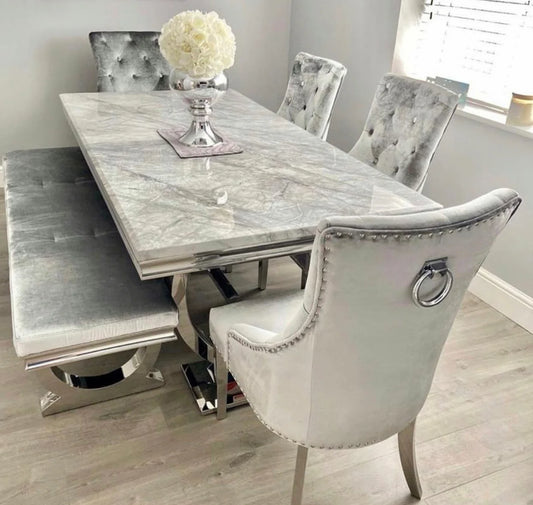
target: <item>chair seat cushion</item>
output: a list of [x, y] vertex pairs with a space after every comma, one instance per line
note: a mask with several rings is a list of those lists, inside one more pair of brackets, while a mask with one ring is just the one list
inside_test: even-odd
[[278, 334], [286, 329], [288, 323], [303, 305], [303, 290], [298, 289], [285, 292], [271, 294], [267, 291], [260, 292], [246, 300], [235, 304], [231, 304], [211, 309], [209, 318], [210, 330], [210, 336], [217, 350], [222, 354], [224, 361], [228, 363], [228, 331], [238, 325], [245, 324], [258, 327], [273, 333]]
[[177, 310], [164, 280], [141, 281], [137, 273], [80, 150], [76, 147], [12, 152], [7, 155], [4, 162], [6, 187], [5, 192], [14, 345], [18, 355], [23, 357], [79, 345], [117, 339], [134, 333], [173, 328], [177, 325]]

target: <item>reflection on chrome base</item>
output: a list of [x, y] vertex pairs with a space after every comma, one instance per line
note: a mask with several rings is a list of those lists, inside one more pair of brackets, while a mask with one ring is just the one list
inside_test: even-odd
[[[173, 299], [178, 307], [179, 315], [178, 332], [185, 342], [202, 360], [180, 365], [199, 409], [202, 415], [215, 413], [217, 409], [217, 386], [215, 376], [215, 349], [210, 337], [191, 321], [187, 300], [187, 287], [189, 279], [189, 274], [183, 274], [173, 276], [171, 289]], [[239, 299], [238, 294], [224, 276], [221, 270], [213, 269], [208, 273], [227, 302]], [[231, 408], [248, 403], [232, 376], [228, 374], [227, 408]]]
[[106, 356], [83, 361], [68, 365], [68, 370], [58, 366], [43, 368], [36, 371], [41, 382], [48, 390], [41, 399], [41, 414], [45, 416], [116, 398], [164, 386], [164, 379], [159, 370], [153, 368], [160, 351], [161, 343], [136, 349], [123, 363], [109, 367], [109, 360], [120, 359], [118, 355], [114, 358]]
[[[181, 365], [182, 370], [199, 409], [202, 415], [206, 415], [216, 413], [217, 403], [217, 388], [214, 371], [214, 364], [206, 360]], [[248, 402], [231, 374], [228, 374], [228, 383], [227, 408], [231, 408], [242, 405], [246, 405]]]

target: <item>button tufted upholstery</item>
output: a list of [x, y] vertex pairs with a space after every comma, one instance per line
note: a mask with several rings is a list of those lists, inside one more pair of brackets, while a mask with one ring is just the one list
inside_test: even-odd
[[140, 92], [169, 89], [168, 77], [170, 70], [167, 62], [162, 55], [159, 48], [159, 32], [93, 32], [88, 35], [97, 66], [97, 91], [132, 92]]
[[18, 355], [24, 357], [79, 345], [96, 344], [144, 331], [169, 329], [171, 335], [178, 321], [177, 311], [164, 280], [141, 281], [138, 276], [79, 148], [56, 148], [12, 152], [7, 155], [4, 162], [6, 187], [5, 192], [14, 345]]
[[299, 52], [295, 59], [284, 99], [278, 112], [279, 115], [317, 136], [325, 140], [328, 132], [331, 116], [336, 99], [346, 72], [346, 68], [338, 62], [309, 54], [304, 52]]
[[350, 153], [359, 160], [380, 170], [413, 189], [421, 191], [425, 182], [430, 162], [458, 103], [458, 95], [437, 85], [430, 83], [392, 74], [386, 74], [379, 84], [362, 134]]

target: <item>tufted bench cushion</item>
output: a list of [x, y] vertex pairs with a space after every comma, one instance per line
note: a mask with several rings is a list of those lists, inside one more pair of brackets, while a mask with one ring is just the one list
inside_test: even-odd
[[18, 356], [25, 357], [80, 345], [97, 344], [145, 331], [161, 329], [172, 331], [178, 321], [177, 311], [164, 280], [141, 281], [138, 276], [79, 148], [57, 148], [10, 152], [5, 159], [5, 194], [14, 344]]
[[93, 32], [88, 35], [97, 67], [97, 91], [124, 92], [142, 92], [169, 89], [169, 65], [160, 52], [159, 43], [160, 32], [127, 32], [112, 31], [108, 32]]

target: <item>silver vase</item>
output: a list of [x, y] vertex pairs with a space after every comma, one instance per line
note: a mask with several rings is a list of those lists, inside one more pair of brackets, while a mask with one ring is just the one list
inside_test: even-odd
[[183, 99], [188, 106], [189, 104], [189, 110], [193, 118], [190, 126], [186, 133], [178, 140], [187, 146], [202, 147], [211, 147], [223, 142], [222, 138], [212, 127], [209, 117], [212, 111], [212, 107], [225, 92], [227, 88], [228, 81], [223, 72], [213, 77], [207, 78], [195, 78], [175, 68], [170, 74], [169, 83], [171, 89], [180, 92]]

